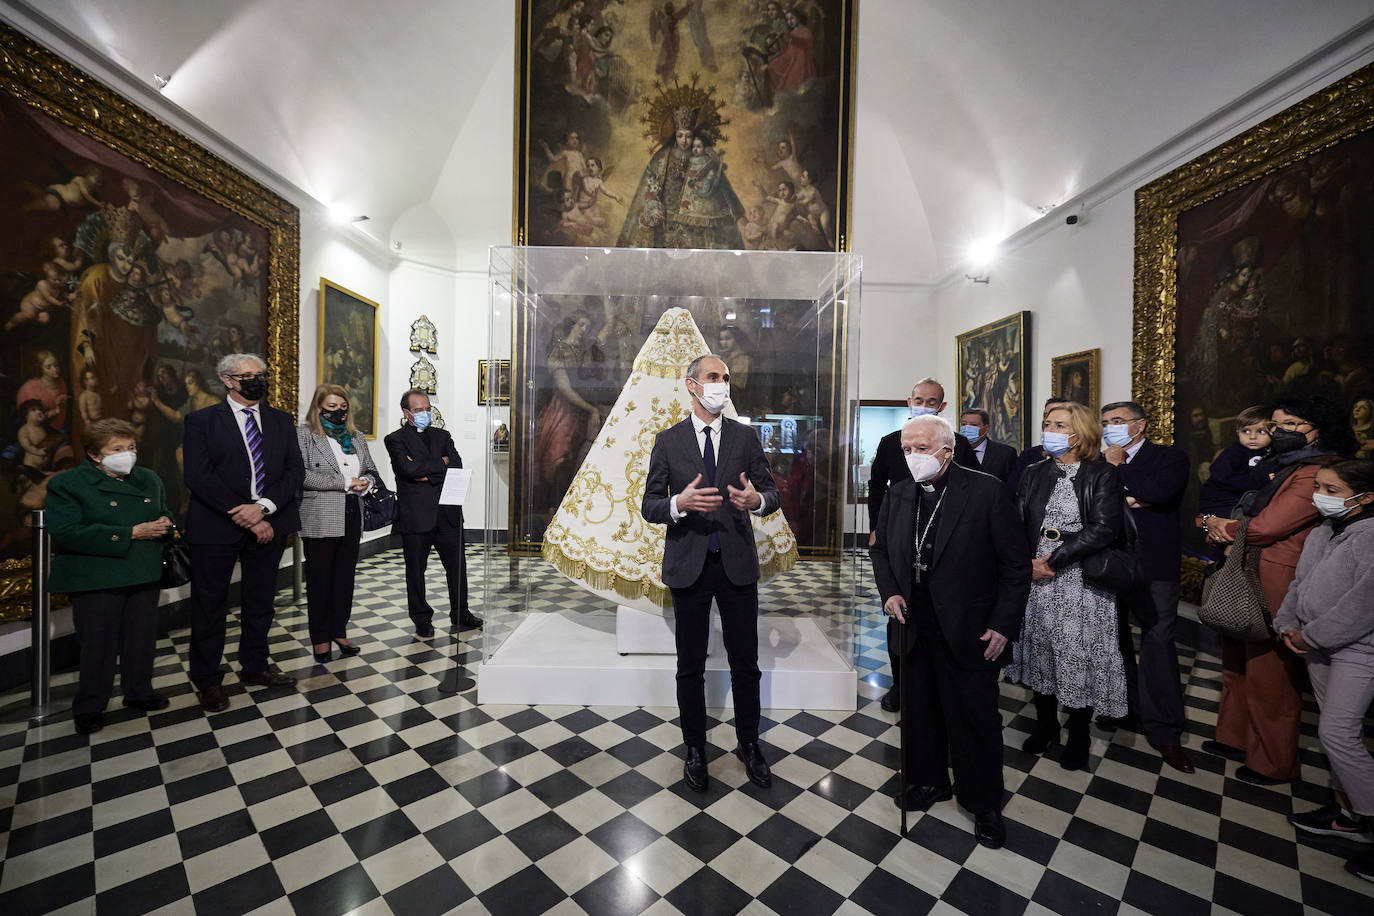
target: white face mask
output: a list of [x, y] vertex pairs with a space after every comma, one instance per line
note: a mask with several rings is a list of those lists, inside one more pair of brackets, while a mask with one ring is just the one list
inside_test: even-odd
[[1355, 499], [1366, 494], [1357, 494], [1348, 498], [1342, 498], [1337, 496], [1321, 493], [1314, 493], [1312, 502], [1320, 515], [1329, 518], [1337, 518], [1345, 516], [1354, 510], [1358, 506], [1346, 506], [1348, 499]]
[[703, 383], [697, 382], [701, 389], [701, 394], [697, 396], [698, 400], [707, 411], [714, 415], [720, 414], [729, 398], [729, 384], [725, 382], [709, 382]]
[[921, 416], [935, 415], [939, 412], [934, 408], [929, 407], [922, 405], [909, 407], [909, 418], [913, 418]]
[[127, 476], [134, 468], [136, 464], [136, 451], [123, 451], [101, 457], [101, 466], [106, 470], [120, 476]]
[[935, 454], [914, 452], [905, 455], [905, 460], [912, 477], [918, 484], [930, 480], [938, 475], [944, 466], [944, 462], [937, 458]]

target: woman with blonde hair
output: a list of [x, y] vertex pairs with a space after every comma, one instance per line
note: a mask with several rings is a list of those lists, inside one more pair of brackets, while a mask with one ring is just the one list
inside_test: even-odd
[[316, 662], [330, 661], [333, 644], [338, 644], [341, 656], [354, 656], [361, 651], [346, 638], [346, 627], [350, 616], [362, 528], [361, 496], [374, 488], [381, 479], [363, 437], [358, 434], [350, 414], [347, 390], [336, 384], [322, 384], [314, 391], [304, 425], [296, 430], [306, 473], [301, 508], [301, 536], [304, 549], [310, 636]]
[[1019, 641], [1013, 645], [1013, 661], [1007, 672], [1010, 679], [1031, 688], [1038, 720], [1034, 733], [1023, 743], [1023, 750], [1039, 755], [1060, 739], [1059, 704], [1068, 710], [1068, 738], [1058, 761], [1065, 770], [1086, 769], [1089, 758], [1089, 725], [1093, 712], [1118, 718], [1128, 711], [1123, 658], [1118, 647], [1116, 593], [1085, 581], [1081, 564], [1084, 559], [1116, 544], [1124, 531], [1124, 498], [1114, 465], [1099, 461], [1101, 429], [1098, 417], [1081, 404], [1070, 402], [1051, 406], [1042, 420], [1042, 447], [1049, 457], [1025, 470], [1016, 497], [1033, 555], [1032, 584]]

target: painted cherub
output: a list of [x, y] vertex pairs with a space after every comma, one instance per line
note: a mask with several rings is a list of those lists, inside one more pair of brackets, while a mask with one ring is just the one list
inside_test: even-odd
[[577, 194], [577, 207], [585, 212], [595, 207], [600, 196], [604, 196], [622, 205], [625, 203], [623, 199], [615, 195], [606, 188], [604, 183], [607, 176], [603, 169], [601, 158], [589, 156], [586, 160], [586, 173], [582, 176]]
[[49, 452], [43, 445], [49, 434], [45, 424], [46, 412], [41, 402], [36, 399], [30, 399], [20, 405], [20, 412], [24, 418], [24, 424], [17, 432], [17, 441], [23, 451], [23, 466], [40, 471], [47, 465]]
[[774, 207], [768, 223], [768, 235], [773, 241], [779, 239], [783, 231], [797, 216], [797, 204], [795, 194], [795, 187], [791, 181], [779, 181], [775, 194], [770, 195], [758, 181], [753, 182], [759, 191], [764, 194], [765, 201], [773, 203]]
[[747, 211], [747, 219], [741, 222], [741, 234], [747, 248], [752, 249], [759, 249], [765, 247], [765, 239], [767, 232], [767, 228], [764, 222], [764, 213], [762, 207], [754, 206]]
[[98, 390], [99, 380], [94, 368], [87, 367], [83, 372], [81, 377], [82, 391], [77, 399], [78, 411], [83, 421], [88, 425], [102, 418], [102, 399]]
[[86, 263], [86, 257], [85, 252], [73, 246], [60, 236], [53, 236], [49, 241], [48, 246], [51, 256], [51, 260], [67, 274], [74, 274], [83, 269]]
[[17, 313], [7, 320], [3, 330], [8, 331], [20, 325], [31, 322], [46, 324], [50, 321], [49, 311], [53, 308], [68, 305], [70, 296], [65, 289], [66, 275], [54, 261], [46, 261], [42, 267], [44, 277], [38, 281], [33, 289], [21, 299]]
[[103, 204], [97, 195], [104, 180], [99, 167], [88, 163], [83, 172], [72, 176], [69, 180], [64, 183], [50, 185], [24, 207], [25, 211], [47, 211], [56, 212], [71, 207], [81, 208], [92, 207], [99, 207]]
[[121, 181], [121, 185], [128, 197], [126, 209], [136, 214], [142, 222], [145, 231], [155, 245], [167, 237], [169, 229], [166, 219], [156, 210], [155, 203], [156, 192], [152, 186], [140, 183], [132, 179], [126, 178]]
[[800, 175], [796, 196], [797, 203], [802, 208], [803, 216], [813, 229], [825, 238], [827, 245], [834, 245], [830, 227], [830, 211], [812, 180], [808, 170], [803, 169]]

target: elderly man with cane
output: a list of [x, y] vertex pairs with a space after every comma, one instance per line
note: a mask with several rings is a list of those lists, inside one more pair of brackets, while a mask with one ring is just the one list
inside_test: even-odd
[[998, 478], [953, 463], [954, 431], [945, 419], [923, 415], [908, 422], [901, 432], [901, 447], [911, 477], [894, 483], [881, 509], [870, 554], [884, 612], [900, 624], [902, 764], [898, 803], [904, 814], [951, 798], [950, 763], [960, 804], [975, 817], [975, 837], [984, 847], [999, 848], [1004, 842], [1001, 720], [997, 702], [999, 670], [1010, 660], [1010, 642], [1018, 636], [1031, 582], [1031, 557], [1014, 505]]

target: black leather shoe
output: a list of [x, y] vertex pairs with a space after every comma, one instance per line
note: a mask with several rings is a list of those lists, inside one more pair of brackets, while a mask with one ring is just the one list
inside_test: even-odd
[[155, 693], [145, 697], [126, 697], [123, 701], [123, 706], [150, 712], [165, 709], [171, 704], [165, 696]]
[[1188, 774], [1195, 772], [1195, 768], [1190, 758], [1186, 752], [1180, 745], [1162, 745], [1157, 748], [1166, 764], [1179, 771]]
[[1129, 712], [1126, 716], [1118, 717], [1100, 715], [1095, 718], [1095, 724], [1100, 728], [1106, 730], [1119, 730], [1138, 731], [1139, 725], [1139, 715]]
[[1266, 776], [1248, 767], [1243, 765], [1235, 773], [1236, 778], [1249, 784], [1261, 786], [1273, 786], [1282, 785], [1294, 782], [1294, 779], [1280, 779]]
[[258, 686], [276, 688], [294, 686], [298, 680], [294, 677], [286, 675], [274, 666], [269, 666], [266, 670], [250, 674], [246, 673], [240, 673], [240, 683], [246, 686]]
[[337, 646], [341, 657], [352, 657], [357, 655], [362, 651], [358, 646], [351, 644], [346, 644], [337, 639], [333, 641]]
[[899, 712], [900, 706], [900, 701], [898, 695], [897, 688], [893, 686], [882, 698], [880, 704], [881, 708], [887, 712], [894, 713]]
[[916, 811], [927, 811], [933, 804], [953, 798], [952, 787], [918, 786], [907, 786], [906, 802], [904, 806], [900, 797], [894, 797], [894, 804], [901, 809], [909, 812]]
[[1242, 749], [1233, 747], [1214, 740], [1204, 740], [1200, 746], [1203, 751], [1212, 755], [1239, 762], [1243, 762], [1247, 753]]
[[771, 771], [761, 752], [757, 741], [740, 742], [734, 752], [744, 765], [746, 773], [751, 783], [762, 788], [767, 788], [771, 786]]
[[709, 784], [707, 765], [703, 748], [688, 747], [684, 767], [684, 779], [688, 787], [695, 792], [704, 792]]
[[314, 659], [316, 662], [321, 664], [329, 662], [332, 658], [332, 646], [322, 652], [312, 651]]
[[420, 639], [427, 639], [431, 638], [436, 634], [432, 623], [416, 624], [416, 637]]
[[975, 836], [979, 844], [991, 849], [998, 849], [1004, 845], [1006, 837], [1005, 821], [999, 811], [975, 815]]
[[75, 731], [80, 734], [90, 734], [101, 731], [105, 724], [105, 719], [103, 713], [96, 713], [94, 714], [81, 714], [73, 716], [74, 721]]
[[203, 710], [207, 712], [219, 712], [228, 708], [230, 704], [229, 698], [221, 685], [217, 684], [211, 684], [197, 691], [200, 704]]
[[476, 616], [469, 611], [463, 611], [458, 618], [454, 626], [462, 628], [477, 629], [481, 629], [484, 625], [483, 619]]

